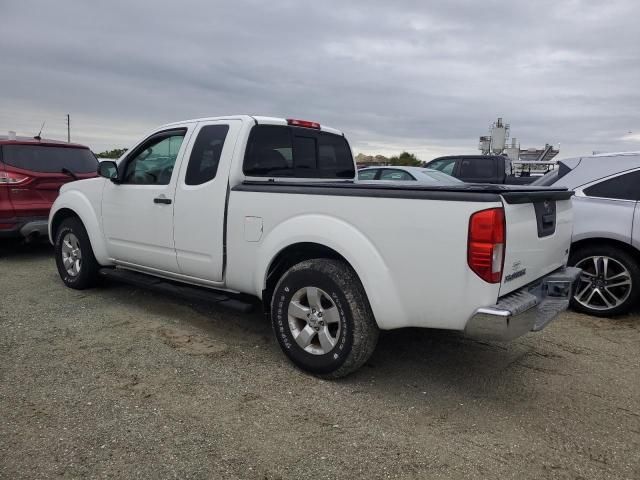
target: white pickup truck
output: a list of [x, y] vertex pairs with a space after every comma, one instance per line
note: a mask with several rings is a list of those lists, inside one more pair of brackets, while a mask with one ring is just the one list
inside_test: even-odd
[[343, 133], [314, 122], [252, 116], [230, 116], [171, 123], [152, 132], [116, 162], [101, 161], [98, 178], [65, 184], [49, 215], [49, 232], [60, 276], [67, 286], [78, 289], [90, 288], [102, 274], [163, 289], [206, 293], [230, 307], [244, 306], [239, 293], [261, 299], [283, 352], [300, 368], [323, 377], [342, 377], [360, 367], [373, 353], [380, 329], [419, 327], [458, 330], [477, 337], [506, 340], [543, 327], [567, 306], [579, 270], [565, 268], [572, 231], [571, 193], [562, 188], [479, 185], [376, 185], [356, 183], [355, 163]]

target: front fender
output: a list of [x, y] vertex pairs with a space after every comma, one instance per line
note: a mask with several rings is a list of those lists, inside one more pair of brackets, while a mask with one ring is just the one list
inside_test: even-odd
[[[63, 210], [70, 210], [78, 216], [84, 225], [90, 240], [94, 255], [97, 261], [101, 265], [111, 265], [112, 263], [109, 258], [103, 233], [101, 227], [100, 216], [100, 212], [97, 212], [92, 203], [83, 192], [76, 190], [68, 190], [62, 192], [55, 201], [50, 212], [49, 219], [49, 237], [51, 244], [55, 241], [52, 229], [56, 215], [64, 214]], [[100, 208], [99, 201], [98, 208]]]
[[390, 271], [375, 245], [360, 231], [352, 225], [334, 217], [318, 214], [295, 216], [279, 224], [264, 237], [258, 250], [254, 291], [261, 292], [265, 288], [267, 276], [271, 264], [278, 254], [288, 247], [300, 243], [316, 243], [332, 249], [346, 259], [357, 274], [365, 290], [379, 327], [383, 329], [394, 328], [394, 319], [407, 318]]

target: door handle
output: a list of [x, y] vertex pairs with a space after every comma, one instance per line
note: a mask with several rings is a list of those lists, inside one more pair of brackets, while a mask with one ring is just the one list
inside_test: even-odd
[[168, 198], [167, 198], [163, 195], [160, 196], [153, 199], [154, 203], [159, 204], [171, 204], [172, 202], [172, 200]]

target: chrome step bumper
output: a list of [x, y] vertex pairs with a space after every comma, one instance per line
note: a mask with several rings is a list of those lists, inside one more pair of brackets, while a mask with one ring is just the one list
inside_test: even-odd
[[497, 304], [492, 306], [478, 309], [468, 322], [465, 330], [465, 334], [472, 337], [490, 340], [507, 341], [514, 339], [531, 331], [539, 331], [546, 327], [558, 314], [567, 309], [581, 271], [579, 268], [567, 267], [556, 271], [543, 278], [535, 284], [518, 290], [500, 298]]

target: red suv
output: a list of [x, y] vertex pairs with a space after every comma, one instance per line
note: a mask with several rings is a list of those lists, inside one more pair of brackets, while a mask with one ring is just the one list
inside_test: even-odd
[[33, 238], [47, 235], [47, 224], [49, 211], [63, 184], [79, 179], [95, 177], [98, 163], [97, 159], [87, 146], [50, 140], [18, 137], [14, 139], [0, 136], [0, 238], [15, 237]]

